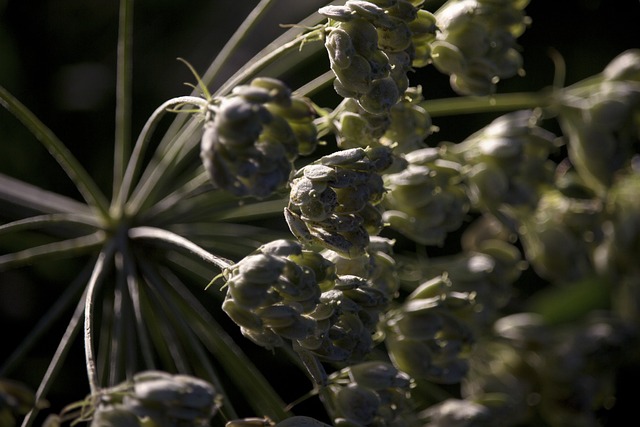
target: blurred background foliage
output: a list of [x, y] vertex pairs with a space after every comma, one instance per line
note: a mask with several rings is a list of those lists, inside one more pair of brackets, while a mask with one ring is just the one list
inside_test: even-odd
[[[103, 189], [110, 188], [113, 148], [118, 1], [87, 2], [80, 0], [0, 0], [0, 82], [39, 117], [83, 163]], [[133, 111], [132, 126], [135, 133], [141, 128], [149, 115], [164, 100], [190, 92], [183, 82], [193, 82], [193, 77], [177, 57], [185, 58], [200, 72], [204, 71], [232, 33], [258, 1], [248, 0], [192, 0], [187, 2], [139, 0], [136, 4], [134, 19]], [[533, 23], [520, 39], [526, 75], [499, 83], [498, 92], [536, 91], [552, 85], [556, 69], [550, 52], [556, 51], [566, 62], [565, 86], [599, 72], [615, 56], [628, 48], [637, 47], [640, 40], [640, 2], [633, 0], [608, 1], [602, 0], [532, 0], [526, 10]], [[0, 360], [5, 360], [7, 356], [82, 267], [83, 260], [52, 261], [0, 273], [0, 319], [1, 331]], [[0, 172], [59, 193], [78, 198], [77, 192], [50, 156], [27, 130], [4, 109], [0, 109]], [[284, 30], [277, 25], [298, 22], [314, 4], [318, 7], [325, 2], [317, 0], [278, 0], [256, 33], [251, 34], [222, 74], [221, 79], [230, 75], [256, 52]], [[86, 384], [83, 351], [79, 348], [70, 355], [68, 381], [56, 384], [50, 395], [60, 398], [51, 405], [60, 406], [85, 396]], [[495, 118], [497, 113], [434, 118], [440, 132], [430, 137], [435, 141], [446, 140], [459, 141]], [[60, 336], [52, 332], [12, 376], [36, 388]], [[413, 84], [422, 84], [425, 99], [453, 96], [447, 77], [428, 67], [414, 75]], [[632, 404], [634, 385], [640, 378], [640, 369], [628, 366], [621, 376], [618, 404], [609, 419], [612, 426]], [[29, 246], [28, 242], [12, 240], [10, 236], [0, 238], [0, 254]], [[299, 67], [287, 77], [292, 87], [305, 81], [304, 67]], [[430, 255], [456, 251], [456, 236], [443, 248], [429, 248]], [[562, 315], [568, 307], [548, 305], [539, 308], [551, 316]], [[540, 289], [540, 279], [528, 272], [523, 279], [535, 290]], [[0, 223], [12, 217], [10, 207], [0, 204]], [[306, 66], [329, 68], [324, 57]], [[426, 8], [433, 11], [442, 2], [426, 0]], [[43, 237], [34, 232], [34, 242]]]

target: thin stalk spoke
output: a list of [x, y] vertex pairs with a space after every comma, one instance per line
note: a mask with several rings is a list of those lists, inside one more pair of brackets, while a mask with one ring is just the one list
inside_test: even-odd
[[176, 282], [173, 287], [182, 298], [176, 300], [183, 306], [183, 311], [188, 318], [189, 323], [211, 353], [222, 365], [225, 371], [234, 382], [236, 386], [247, 398], [256, 413], [263, 414], [277, 422], [286, 418], [291, 415], [286, 409], [286, 404], [265, 378], [261, 372], [234, 341], [230, 335], [224, 330], [196, 297], [187, 288]]
[[28, 334], [14, 350], [8, 358], [0, 368], [0, 377], [7, 377], [10, 372], [18, 365], [23, 358], [34, 346], [43, 335], [48, 332], [58, 319], [69, 309], [80, 294], [89, 277], [91, 264], [88, 264], [86, 268], [65, 289], [49, 310], [40, 317], [36, 325], [30, 330]]
[[21, 103], [3, 87], [0, 85], [0, 104], [20, 120], [27, 128], [45, 147], [63, 169], [74, 184], [88, 205], [90, 206], [104, 217], [108, 216], [108, 203], [104, 195], [95, 182], [80, 163], [50, 129], [46, 126], [25, 106]]
[[[83, 297], [78, 304], [51, 360], [40, 384], [35, 394], [35, 398], [36, 402], [44, 401], [52, 384], [56, 379], [59, 372], [65, 360], [67, 354], [73, 343], [74, 338], [80, 330], [82, 326], [81, 321], [84, 309], [85, 301]], [[28, 427], [32, 426], [39, 411], [37, 404], [25, 417], [22, 423], [22, 427]]]
[[131, 124], [131, 111], [132, 97], [131, 93], [132, 79], [132, 57], [134, 0], [121, 0], [119, 12], [119, 27], [117, 53], [116, 100], [114, 158], [113, 183], [113, 191], [116, 192], [120, 188], [124, 173], [125, 164], [130, 152]]
[[11, 268], [22, 265], [35, 262], [41, 259], [48, 258], [59, 258], [63, 257], [74, 256], [88, 252], [102, 245], [105, 240], [105, 236], [103, 232], [97, 232], [85, 236], [59, 241], [30, 248], [16, 252], [0, 256], [0, 270]]
[[95, 217], [91, 215], [87, 215], [68, 213], [61, 213], [59, 214], [50, 214], [40, 215], [23, 219], [0, 225], [0, 234], [20, 231], [21, 230], [64, 224], [79, 225], [85, 225], [93, 227], [99, 227]]
[[87, 205], [72, 199], [19, 180], [0, 173], [0, 200], [8, 202], [12, 204], [26, 209], [30, 216], [33, 212], [44, 213], [61, 213], [59, 212], [87, 215], [92, 215], [91, 209]]
[[152, 227], [136, 227], [129, 230], [129, 237], [133, 239], [143, 239], [158, 240], [169, 244], [172, 246], [181, 248], [193, 253], [205, 260], [217, 266], [221, 269], [226, 268], [233, 264], [233, 262], [210, 253], [184, 237], [163, 229]]
[[110, 265], [116, 246], [116, 241], [112, 240], [100, 253], [96, 262], [86, 289], [87, 294], [86, 296], [84, 314], [84, 334], [85, 360], [91, 393], [93, 396], [97, 396], [100, 388], [97, 373], [93, 341], [93, 334], [95, 329], [94, 322], [94, 307], [96, 290], [110, 270]]

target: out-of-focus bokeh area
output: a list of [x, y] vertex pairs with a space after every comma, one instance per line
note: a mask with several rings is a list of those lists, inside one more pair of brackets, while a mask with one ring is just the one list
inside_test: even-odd
[[[54, 132], [81, 161], [106, 192], [111, 183], [114, 124], [118, 7], [118, 1], [89, 2], [82, 0], [0, 0], [0, 83], [29, 108]], [[156, 107], [169, 98], [187, 94], [192, 90], [183, 83], [194, 83], [194, 78], [178, 57], [186, 59], [198, 71], [203, 73], [234, 30], [258, 2], [254, 0], [193, 0], [186, 2], [163, 0], [138, 0], [135, 6], [133, 56], [133, 139]], [[498, 92], [536, 91], [552, 85], [556, 70], [550, 51], [559, 54], [566, 64], [565, 84], [569, 85], [598, 72], [616, 55], [629, 48], [640, 47], [640, 2], [636, 0], [532, 0], [527, 10], [533, 24], [520, 39], [526, 75], [499, 83]], [[47, 261], [32, 267], [0, 272], [0, 364], [26, 332], [32, 328], [82, 266], [81, 261]], [[6, 109], [0, 109], [0, 173], [76, 198], [78, 194], [57, 164], [35, 138]], [[249, 34], [242, 47], [226, 66], [221, 78], [227, 77], [284, 30], [278, 25], [298, 22], [311, 9], [325, 3], [318, 0], [277, 0], [255, 34]], [[441, 131], [431, 138], [459, 141], [487, 123], [495, 114], [433, 119]], [[25, 382], [37, 385], [60, 337], [52, 333], [36, 348], [43, 350], [30, 358], [30, 364], [17, 372]], [[421, 84], [426, 99], [453, 96], [446, 77], [429, 68], [416, 74], [414, 84]], [[70, 363], [78, 363], [77, 378], [56, 387], [55, 391], [65, 398], [79, 398], [77, 383], [85, 385], [83, 352], [79, 343]], [[3, 235], [0, 239], [0, 254], [26, 245]], [[327, 67], [326, 61], [319, 60], [306, 69], [312, 78], [320, 73], [312, 67]], [[9, 207], [0, 204], [0, 223], [12, 218]], [[639, 379], [638, 371], [630, 370], [628, 381]], [[630, 397], [620, 396], [620, 407], [624, 409]], [[303, 68], [292, 79], [306, 80]], [[427, 8], [437, 5], [440, 1], [426, 1]]]

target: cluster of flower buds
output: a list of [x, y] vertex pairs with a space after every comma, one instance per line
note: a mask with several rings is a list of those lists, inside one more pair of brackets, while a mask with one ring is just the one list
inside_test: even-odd
[[606, 312], [593, 312], [585, 319], [556, 332], [554, 345], [550, 349], [550, 353], [543, 355], [546, 362], [540, 371], [540, 414], [552, 426], [594, 426], [599, 424], [596, 410], [603, 408], [610, 408], [614, 398], [617, 372], [615, 368], [628, 362], [635, 357], [628, 350], [638, 345], [637, 324], [629, 324]]
[[309, 154], [314, 150], [317, 142], [317, 132], [313, 122], [314, 111], [304, 98], [293, 97], [289, 88], [281, 81], [270, 78], [256, 78], [250, 84], [237, 86], [230, 95], [212, 104], [208, 113], [212, 117], [206, 119], [201, 144], [201, 158], [210, 178], [214, 185], [240, 197], [249, 196], [265, 198], [287, 183], [292, 170], [292, 163], [299, 154]]
[[391, 147], [396, 154], [407, 153], [425, 147], [424, 140], [437, 129], [432, 123], [430, 114], [419, 104], [424, 100], [421, 87], [409, 87], [400, 101], [393, 105], [387, 115], [374, 115], [364, 110], [352, 99], [346, 99], [341, 106], [341, 111], [335, 124], [337, 144], [342, 149], [359, 147], [364, 148], [382, 146]]
[[394, 293], [396, 283], [389, 283], [388, 272], [383, 264], [383, 255], [377, 255], [378, 262], [370, 274], [371, 280], [348, 274], [336, 275], [336, 265], [318, 252], [303, 250], [300, 242], [289, 240], [277, 240], [261, 246], [257, 250], [223, 272], [226, 281], [227, 293], [222, 308], [233, 321], [239, 325], [243, 334], [257, 344], [270, 349], [283, 345], [289, 339], [295, 349], [303, 351], [323, 361], [342, 361], [359, 360], [369, 354], [374, 345], [373, 336], [376, 332], [380, 315], [390, 302], [389, 293]]
[[605, 208], [608, 220], [607, 225], [604, 229], [603, 241], [596, 250], [594, 257], [596, 267], [599, 274], [603, 277], [608, 278], [610, 283], [615, 284], [613, 288], [613, 302], [616, 312], [626, 320], [636, 323], [640, 321], [640, 266], [637, 261], [640, 257], [640, 197], [640, 173], [634, 171], [623, 176], [610, 188]]
[[523, 312], [502, 317], [495, 322], [492, 333], [477, 342], [470, 360], [470, 370], [461, 385], [461, 394], [467, 402], [486, 403], [485, 409], [490, 415], [493, 425], [526, 425], [539, 403], [539, 380], [538, 373], [544, 363], [540, 352], [552, 345], [553, 330], [544, 323], [542, 316], [532, 313]]
[[554, 189], [550, 189], [542, 192], [537, 208], [531, 213], [525, 213], [518, 217], [521, 241], [528, 261], [538, 274], [546, 279], [565, 283], [579, 280], [586, 277], [593, 272], [592, 259], [591, 255], [595, 247], [602, 239], [601, 225], [604, 220], [603, 206], [600, 200], [571, 198]]
[[638, 64], [640, 60], [640, 49], [634, 49], [623, 53], [611, 61], [596, 81], [592, 79], [575, 84], [563, 92], [559, 110], [559, 121], [564, 133], [568, 138], [568, 156], [584, 182], [599, 195], [603, 195], [615, 180], [616, 174], [631, 163], [632, 156], [636, 153], [640, 137], [640, 72]]
[[417, 379], [426, 379], [430, 381], [446, 384], [459, 382], [468, 370], [468, 356], [475, 338], [473, 330], [468, 321], [477, 309], [474, 292], [460, 292], [451, 290], [451, 283], [444, 273], [425, 282], [409, 295], [401, 306], [388, 312], [385, 321], [385, 343], [391, 359], [395, 366]]
[[223, 274], [226, 280], [227, 292], [222, 308], [233, 321], [240, 326], [242, 333], [257, 344], [269, 348], [282, 346], [286, 340], [303, 340], [315, 336], [317, 328], [316, 319], [310, 316], [319, 303], [322, 290], [333, 288], [335, 275], [333, 264], [316, 252], [304, 251], [298, 242], [290, 240], [276, 240], [262, 246], [236, 264], [224, 270]]
[[432, 62], [438, 70], [451, 76], [451, 86], [458, 93], [468, 95], [488, 95], [494, 92], [496, 84], [501, 79], [508, 78], [522, 72], [522, 58], [518, 50], [516, 40], [526, 29], [529, 19], [523, 12], [529, 0], [448, 0], [435, 14], [439, 31], [435, 42], [431, 42], [431, 52]]
[[186, 375], [172, 375], [168, 373], [159, 371], [145, 371], [135, 375], [132, 382], [127, 382], [106, 391], [101, 397], [101, 401], [96, 409], [91, 423], [91, 427], [139, 427], [151, 425], [160, 427], [207, 426], [217, 411], [220, 404], [220, 397], [211, 384], [201, 379]]
[[552, 184], [555, 167], [549, 156], [555, 147], [555, 135], [536, 124], [537, 118], [532, 110], [521, 110], [501, 116], [460, 143], [456, 144], [443, 143], [442, 147], [445, 151], [444, 157], [465, 165], [464, 174], [472, 206], [495, 213], [505, 204], [522, 209], [533, 209], [537, 204], [540, 188]]
[[296, 342], [302, 349], [324, 361], [335, 362], [348, 362], [361, 360], [370, 353], [375, 344], [373, 338], [377, 331], [378, 321], [381, 314], [387, 306], [389, 302], [384, 293], [363, 278], [351, 275], [341, 275], [336, 278], [334, 289], [323, 292], [318, 305], [311, 316], [317, 323], [315, 335]]
[[337, 253], [330, 250], [326, 250], [321, 253], [335, 264], [337, 274], [357, 276], [365, 279], [369, 282], [371, 286], [382, 292], [385, 298], [389, 302], [398, 296], [400, 281], [397, 272], [396, 262], [393, 256], [393, 249], [394, 241], [380, 236], [371, 236], [369, 245], [365, 253], [361, 256], [349, 259], [341, 256]]
[[442, 245], [448, 233], [457, 229], [461, 226], [468, 211], [469, 201], [463, 183], [462, 166], [454, 161], [443, 159], [438, 148], [423, 148], [404, 155], [404, 168], [398, 172], [385, 174], [384, 179], [386, 191], [382, 204], [384, 208], [383, 219], [390, 227], [416, 242], [427, 245]]
[[414, 415], [409, 399], [412, 381], [409, 376], [389, 363], [380, 361], [369, 361], [350, 366], [334, 373], [329, 378], [329, 383], [327, 387], [328, 402], [325, 403], [336, 426], [362, 427], [369, 426], [378, 426], [383, 427], [415, 425]]
[[292, 233], [304, 244], [317, 245], [334, 251], [347, 258], [352, 258], [364, 254], [369, 241], [369, 236], [378, 234], [383, 226], [381, 213], [376, 206], [382, 199], [385, 190], [380, 173], [392, 164], [392, 156], [390, 150], [384, 147], [371, 149], [357, 148], [339, 151], [321, 158], [317, 161], [300, 169], [292, 178], [289, 204], [285, 211], [285, 218]]
[[428, 276], [446, 275], [448, 282], [448, 291], [474, 295], [475, 308], [463, 317], [459, 315], [459, 319], [464, 321], [480, 334], [493, 323], [499, 315], [501, 310], [510, 300], [512, 296], [512, 287], [514, 283], [520, 276], [523, 268], [521, 252], [512, 244], [498, 240], [494, 240], [485, 244], [480, 250], [472, 252], [463, 252], [455, 255], [433, 258], [424, 268]]
[[356, 99], [364, 110], [375, 115], [380, 114], [385, 115], [400, 98], [409, 85], [407, 74], [415, 59], [417, 63], [422, 64], [426, 62], [424, 58], [429, 52], [427, 48], [417, 49], [414, 42], [420, 46], [426, 46], [435, 37], [435, 19], [432, 14], [418, 7], [423, 1], [397, 0], [347, 0], [343, 6], [327, 6], [320, 9], [319, 13], [329, 18], [325, 43], [329, 56], [331, 68], [336, 76], [334, 87], [340, 96]]

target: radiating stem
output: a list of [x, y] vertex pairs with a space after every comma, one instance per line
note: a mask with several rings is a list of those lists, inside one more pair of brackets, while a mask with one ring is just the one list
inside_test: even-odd
[[158, 107], [151, 115], [140, 133], [123, 177], [121, 186], [119, 186], [112, 206], [112, 210], [116, 210], [116, 216], [121, 215], [124, 204], [128, 197], [134, 180], [139, 169], [147, 146], [154, 129], [162, 118], [167, 112], [169, 108], [186, 104], [192, 104], [204, 108], [206, 105], [207, 101], [201, 98], [189, 96], [183, 96], [170, 99]]
[[114, 194], [120, 188], [124, 172], [125, 164], [130, 152], [131, 132], [131, 95], [132, 77], [133, 11], [134, 0], [120, 0], [118, 45], [117, 52], [116, 106], [115, 129], [115, 138], [113, 184]]
[[87, 285], [84, 314], [84, 333], [85, 359], [89, 384], [92, 395], [96, 396], [100, 389], [98, 379], [95, 360], [93, 344], [93, 333], [94, 329], [93, 318], [93, 313], [95, 293], [96, 289], [108, 271], [108, 263], [111, 259], [115, 251], [116, 245], [116, 240], [114, 239], [100, 252], [91, 276]]
[[221, 71], [225, 63], [242, 42], [251, 33], [251, 29], [255, 26], [274, 3], [274, 0], [261, 0], [244, 20], [234, 33], [228, 40], [209, 67], [203, 77], [203, 82], [207, 85], [211, 84]]
[[[46, 396], [51, 385], [55, 379], [58, 372], [64, 362], [66, 356], [73, 342], [73, 338], [80, 330], [82, 316], [84, 309], [84, 301], [82, 298], [77, 306], [67, 327], [49, 364], [41, 382], [35, 394], [35, 398], [36, 402], [41, 402]], [[22, 427], [28, 427], [32, 425], [38, 412], [37, 404], [25, 417], [22, 423]]]
[[106, 198], [95, 182], [80, 163], [50, 129], [46, 126], [25, 106], [14, 97], [4, 88], [0, 85], [0, 104], [4, 107], [23, 123], [28, 130], [42, 143], [63, 169], [81, 194], [88, 205], [98, 212], [102, 217], [108, 217], [108, 203]]
[[152, 227], [136, 227], [129, 230], [129, 237], [133, 239], [139, 238], [160, 240], [170, 244], [187, 250], [199, 256], [203, 259], [216, 265], [221, 269], [223, 269], [233, 265], [233, 262], [224, 258], [214, 255], [187, 239], [179, 235], [163, 229]]

